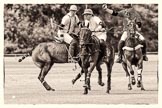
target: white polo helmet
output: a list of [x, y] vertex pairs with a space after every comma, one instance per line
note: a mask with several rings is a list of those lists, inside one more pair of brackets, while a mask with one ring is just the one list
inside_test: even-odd
[[90, 9], [85, 9], [83, 14], [82, 15], [88, 14], [93, 15], [93, 11]]
[[77, 11], [77, 6], [75, 5], [71, 5], [69, 10], [76, 11]]

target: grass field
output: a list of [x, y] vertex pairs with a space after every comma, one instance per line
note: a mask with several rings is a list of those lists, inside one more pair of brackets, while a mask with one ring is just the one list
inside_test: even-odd
[[[92, 89], [88, 95], [83, 95], [83, 81], [79, 81], [74, 85], [72, 85], [71, 81], [80, 70], [79, 66], [77, 66], [77, 70], [73, 72], [74, 65], [73, 63], [59, 64], [55, 64], [46, 77], [46, 81], [57, 91], [46, 91], [42, 85], [37, 78], [39, 74], [40, 70], [35, 66], [30, 57], [25, 59], [23, 62], [19, 63], [17, 62], [19, 57], [4, 57], [5, 64], [5, 68], [4, 95], [4, 100], [5, 104], [158, 104], [158, 82], [157, 78], [158, 66], [158, 55], [149, 55], [149, 61], [144, 63], [143, 77], [143, 81], [146, 91], [142, 91], [134, 85], [133, 90], [129, 91], [127, 88], [127, 78], [125, 77], [125, 73], [120, 64], [115, 63], [113, 67], [112, 78], [112, 89], [109, 94], [106, 94], [106, 86], [102, 87], [97, 84], [97, 79], [98, 75], [96, 70], [93, 71], [91, 78], [91, 83]], [[102, 65], [103, 71], [103, 80], [105, 84], [107, 79], [106, 76], [106, 69], [105, 65]], [[85, 78], [82, 77], [81, 80]]]

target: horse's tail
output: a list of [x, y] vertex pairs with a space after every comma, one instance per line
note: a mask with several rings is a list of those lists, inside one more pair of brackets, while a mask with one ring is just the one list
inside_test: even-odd
[[32, 52], [34, 48], [32, 48], [31, 51], [30, 51], [22, 56], [18, 61], [18, 62], [22, 62], [25, 58], [32, 55]]
[[22, 62], [26, 57], [31, 56], [31, 52], [29, 52], [25, 54], [18, 60], [18, 62]]

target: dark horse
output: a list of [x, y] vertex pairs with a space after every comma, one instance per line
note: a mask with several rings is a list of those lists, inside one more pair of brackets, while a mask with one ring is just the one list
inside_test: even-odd
[[82, 69], [81, 73], [77, 74], [77, 76], [72, 80], [73, 84], [80, 78], [83, 73], [85, 74], [85, 83], [83, 87], [84, 87], [84, 94], [88, 94], [88, 90], [91, 90], [90, 81], [91, 74], [95, 67], [96, 67], [97, 70], [99, 75], [98, 78], [98, 84], [102, 86], [104, 86], [104, 83], [102, 81], [102, 73], [101, 64], [104, 62], [106, 64], [107, 68], [107, 78], [108, 76], [107, 83], [107, 91], [106, 91], [108, 94], [111, 89], [111, 77], [112, 67], [114, 63], [114, 58], [115, 56], [114, 49], [109, 42], [107, 42], [107, 46], [108, 50], [107, 54], [107, 59], [101, 59], [103, 58], [103, 54], [99, 39], [95, 36], [92, 36], [92, 31], [86, 27], [82, 27], [80, 33], [79, 37], [80, 53], [81, 65]]
[[135, 69], [133, 69], [132, 65], [134, 65], [136, 69], [137, 67], [137, 87], [141, 87], [141, 90], [145, 90], [143, 86], [142, 79], [143, 63], [142, 47], [143, 47], [140, 43], [140, 41], [138, 35], [136, 33], [136, 26], [134, 21], [136, 20], [134, 19], [135, 20], [130, 20], [129, 24], [129, 28], [127, 32], [128, 37], [127, 38], [125, 42], [125, 46], [123, 48], [124, 52], [123, 53], [123, 58], [124, 58], [122, 63], [123, 69], [124, 69], [126, 73], [126, 77], [128, 77], [128, 90], [131, 90], [132, 88], [131, 84], [132, 85], [135, 85], [136, 83], [135, 77], [134, 74]]

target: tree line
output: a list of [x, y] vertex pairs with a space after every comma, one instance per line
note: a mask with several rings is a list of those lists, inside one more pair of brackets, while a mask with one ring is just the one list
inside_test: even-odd
[[[54, 25], [54, 28], [51, 27], [50, 19], [53, 18], [55, 24], [59, 24], [60, 24], [62, 17], [70, 10], [68, 10], [71, 4], [4, 4], [4, 53], [6, 54], [25, 53], [29, 51], [34, 47], [40, 43], [42, 42], [46, 42], [53, 41], [53, 36], [56, 35], [57, 31], [57, 27], [58, 26]], [[142, 18], [142, 29], [141, 34], [143, 34], [146, 39], [148, 48], [147, 50], [151, 52], [154, 51], [158, 51], [158, 4], [134, 4], [134, 8], [139, 12]], [[116, 51], [117, 51], [117, 45], [120, 38], [122, 34], [122, 18], [118, 17], [111, 16], [110, 14], [106, 13], [101, 9], [102, 5], [103, 4], [77, 4], [78, 9], [77, 14], [78, 15], [80, 20], [82, 21], [83, 19], [82, 13], [83, 13], [85, 8], [87, 7], [92, 9], [95, 15], [99, 16], [103, 21], [108, 29], [112, 27], [115, 28], [108, 34], [112, 37], [111, 42], [113, 45]], [[123, 9], [123, 5], [121, 4], [108, 4], [108, 8], [110, 8], [118, 11]]]

